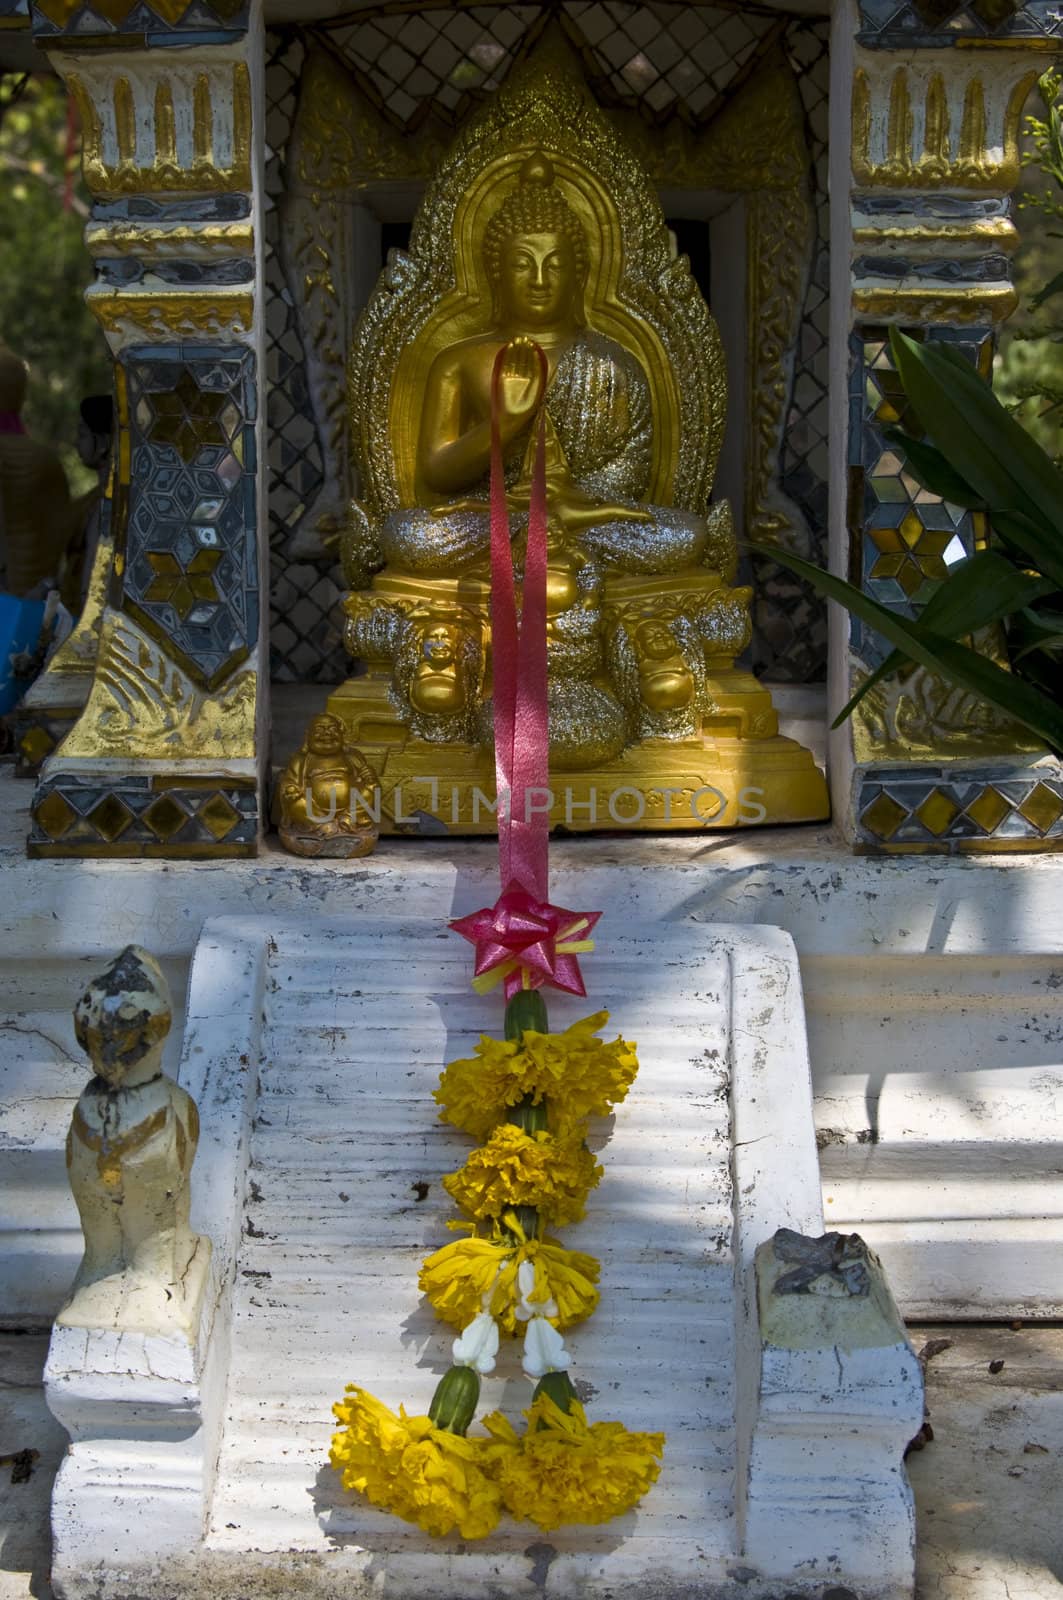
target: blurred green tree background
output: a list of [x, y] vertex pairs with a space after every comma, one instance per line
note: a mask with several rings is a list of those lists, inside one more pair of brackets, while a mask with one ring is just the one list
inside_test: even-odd
[[1044, 74], [1030, 101], [1024, 136], [1025, 181], [1015, 216], [1021, 241], [1015, 260], [1015, 284], [1020, 296], [1019, 308], [1003, 327], [995, 364], [994, 387], [998, 395], [1047, 452], [1063, 466], [1063, 80], [1057, 71]]
[[80, 174], [80, 134], [68, 131], [68, 99], [65, 87], [56, 76], [0, 74], [0, 338], [28, 363], [30, 376], [24, 417], [30, 432], [60, 450], [72, 493], [84, 492], [96, 479], [79, 461], [75, 446], [81, 401], [86, 395], [111, 391], [111, 368], [105, 339], [82, 298], [93, 272], [82, 236], [90, 205]]

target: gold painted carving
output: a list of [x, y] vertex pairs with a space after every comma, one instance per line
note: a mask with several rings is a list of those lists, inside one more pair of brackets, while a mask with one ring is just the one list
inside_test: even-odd
[[223, 688], [207, 694], [199, 690], [163, 649], [126, 614], [107, 608], [102, 621], [96, 674], [84, 713], [63, 744], [63, 757], [150, 759], [254, 759], [256, 674], [252, 668], [236, 673]]
[[[1024, 104], [1038, 74], [1026, 69], [1003, 97], [996, 82], [987, 83], [980, 66], [965, 82], [961, 73], [932, 70], [927, 73], [908, 65], [897, 65], [889, 78], [859, 65], [854, 73], [852, 93], [852, 170], [858, 187], [909, 189], [954, 188], [1011, 192], [1020, 175], [1020, 126]], [[879, 147], [878, 130], [884, 125], [884, 148]]]
[[394, 256], [364, 312], [350, 363], [350, 398], [355, 455], [362, 473], [362, 501], [374, 525], [393, 509], [418, 504], [415, 482], [420, 397], [433, 359], [446, 345], [479, 327], [492, 300], [481, 253], [488, 208], [496, 206], [501, 162], [518, 160], [512, 152], [544, 150], [554, 163], [566, 197], [589, 236], [604, 241], [586, 292], [596, 330], [633, 351], [646, 373], [654, 416], [648, 499], [704, 514], [726, 423], [726, 375], [718, 332], [691, 278], [685, 258], [674, 259], [656, 195], [644, 172], [592, 99], [569, 55], [541, 49], [458, 135], [433, 179], [414, 226], [409, 255]]
[[221, 288], [214, 286], [197, 291], [181, 290], [168, 291], [137, 287], [119, 290], [109, 286], [94, 286], [87, 291], [86, 300], [106, 333], [116, 339], [144, 338], [148, 340], [161, 340], [171, 337], [214, 338], [251, 334], [255, 304], [249, 288]]
[[748, 403], [744, 531], [747, 539], [780, 538], [787, 543], [795, 533], [792, 509], [776, 485], [792, 352], [800, 325], [805, 277], [812, 250], [815, 222], [810, 189], [810, 157], [805, 136], [804, 112], [793, 71], [781, 49], [768, 54], [718, 117], [697, 132], [675, 117], [664, 128], [651, 130], [634, 114], [617, 120], [657, 185], [745, 194], [747, 243], [747, 381]]
[[987, 321], [1002, 322], [1014, 311], [1018, 303], [1018, 292], [1009, 285], [980, 286], [955, 289], [929, 284], [902, 287], [891, 283], [877, 283], [872, 287], [855, 287], [853, 293], [853, 307], [858, 316], [872, 320], [897, 320], [912, 324], [981, 325]]
[[[251, 187], [252, 108], [249, 72], [244, 61], [223, 62], [194, 76], [173, 69], [168, 76], [145, 72], [136, 77], [128, 70], [115, 78], [84, 61], [65, 75], [81, 117], [84, 178], [91, 193], [100, 200], [135, 193], [196, 193], [249, 192]], [[225, 161], [219, 156], [218, 113], [226, 115], [229, 150]], [[138, 141], [138, 102], [141, 98], [151, 107], [150, 116], [141, 115]], [[111, 147], [105, 128], [113, 125], [113, 158], [106, 153]]]
[[[901, 672], [873, 687], [859, 704], [852, 718], [854, 759], [860, 764], [888, 761], [907, 762], [922, 759], [972, 760], [1030, 752], [1043, 748], [1032, 734], [976, 695], [955, 687], [919, 666], [910, 671]], [[854, 675], [854, 690], [866, 674], [866, 670]]]
[[1019, 235], [1013, 222], [1007, 217], [950, 220], [922, 218], [910, 221], [891, 215], [881, 220], [863, 221], [854, 226], [852, 237], [855, 247], [876, 249], [896, 245], [920, 255], [940, 256], [942, 250], [966, 245], [1010, 254], [1018, 247]]
[[778, 737], [769, 693], [733, 664], [749, 636], [749, 590], [729, 588], [735, 553], [727, 506], [708, 506], [727, 405], [719, 332], [668, 232], [650, 179], [593, 99], [569, 50], [547, 41], [460, 132], [429, 183], [405, 253], [394, 251], [360, 320], [349, 363], [353, 450], [360, 474], [358, 586], [376, 569], [370, 591], [346, 597], [347, 643], [370, 667], [329, 700], [329, 708], [372, 761], [386, 755], [386, 775], [448, 772], [447, 759], [477, 777], [490, 757], [489, 671], [490, 626], [485, 577], [490, 522], [486, 500], [488, 379], [499, 348], [504, 350], [499, 418], [519, 561], [529, 456], [524, 435], [535, 407], [533, 339], [548, 355], [545, 389], [548, 506], [547, 639], [551, 770], [585, 776], [620, 761], [646, 817], [646, 792], [661, 782], [663, 747], [676, 750], [677, 789], [697, 791], [708, 761], [730, 780], [761, 767], [745, 741], [778, 753], [780, 780], [764, 818], [822, 815], [827, 798], [809, 753]]
[[93, 257], [138, 256], [159, 259], [211, 259], [221, 257], [252, 256], [254, 247], [253, 223], [250, 219], [230, 222], [178, 223], [140, 223], [133, 219], [118, 218], [102, 221], [89, 221], [85, 231], [85, 243]]
[[[66, 27], [83, 8], [86, 0], [36, 0], [40, 12], [58, 27]], [[96, 0], [90, 8], [115, 27], [126, 21], [136, 4], [136, 0]], [[189, 10], [188, 0], [152, 0], [152, 9], [162, 21], [175, 26]], [[233, 16], [238, 10], [242, 0], [213, 0], [213, 10], [222, 17]], [[44, 41], [51, 45], [53, 40]]]
[[107, 600], [115, 548], [114, 528], [109, 525], [98, 540], [84, 603], [78, 620], [70, 634], [49, 662], [46, 670], [49, 677], [55, 675], [82, 674], [92, 671], [96, 660], [102, 619]]

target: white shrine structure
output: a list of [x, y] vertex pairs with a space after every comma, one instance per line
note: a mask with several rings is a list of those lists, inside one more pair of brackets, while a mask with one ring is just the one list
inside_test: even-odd
[[[190, 1228], [212, 1247], [195, 1333], [56, 1325], [46, 1375], [48, 1403], [72, 1438], [53, 1496], [54, 1587], [61, 1600], [273, 1593], [477, 1600], [514, 1595], [799, 1600], [911, 1600], [916, 1529], [902, 1455], [922, 1420], [922, 1379], [901, 1320], [1059, 1317], [1063, 1127], [1063, 780], [1059, 760], [922, 674], [910, 674], [827, 733], [882, 643], [758, 558], [752, 568], [755, 669], [771, 686], [783, 727], [826, 767], [834, 820], [802, 827], [557, 838], [550, 849], [556, 899], [604, 911], [585, 970], [592, 999], [639, 1048], [643, 1069], [627, 1105], [591, 1139], [610, 1156], [579, 1241], [602, 1258], [603, 1310], [571, 1339], [578, 1373], [608, 1412], [607, 1374], [624, 1369], [624, 1420], [668, 1434], [662, 1477], [638, 1510], [610, 1525], [537, 1536], [511, 1525], [479, 1544], [434, 1540], [344, 1494], [327, 1462], [331, 1404], [355, 1378], [393, 1405], [424, 1410], [450, 1343], [416, 1294], [414, 1265], [447, 1237], [439, 1178], [462, 1158], [429, 1099], [440, 1068], [488, 1027], [464, 947], [444, 926], [496, 897], [496, 851], [424, 811], [364, 860], [308, 861], [285, 855], [270, 828], [271, 782], [345, 668], [338, 633], [338, 532], [352, 488], [344, 373], [354, 324], [449, 138], [551, 25], [560, 28], [595, 98], [633, 137], [723, 331], [733, 411], [719, 471], [741, 537], [781, 539], [913, 617], [925, 582], [988, 536], [976, 517], [922, 492], [883, 433], [903, 405], [887, 343], [893, 323], [954, 343], [989, 370], [996, 332], [1017, 301], [1011, 278], [1022, 112], [1038, 73], [1063, 46], [1063, 19], [1049, 0], [802, 0], [798, 3], [347, 4], [324, 0], [0, 0], [0, 66], [60, 73], [79, 107], [95, 276], [87, 292], [114, 355], [119, 426], [114, 479], [85, 617], [21, 710], [17, 774], [0, 778], [0, 973], [8, 1002], [0, 1040], [0, 1318], [10, 1327], [51, 1323], [68, 1297], [83, 1247], [63, 1146], [86, 1073], [71, 1014], [84, 986], [130, 943], [157, 957], [174, 999], [163, 1067], [199, 1107]], [[513, 1362], [490, 1381], [514, 1415], [522, 1402]], [[869, 1251], [820, 1245], [824, 1233], [859, 1234]], [[779, 1284], [798, 1261], [803, 1293]]]

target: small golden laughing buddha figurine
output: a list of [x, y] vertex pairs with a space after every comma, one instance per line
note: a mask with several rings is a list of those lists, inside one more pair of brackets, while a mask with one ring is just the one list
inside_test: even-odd
[[293, 854], [309, 857], [353, 858], [371, 853], [377, 842], [380, 831], [369, 809], [373, 804], [376, 776], [359, 752], [346, 748], [344, 726], [336, 716], [321, 714], [312, 717], [302, 745], [287, 765], [278, 785], [281, 843]]
[[75, 1034], [96, 1072], [77, 1102], [66, 1144], [68, 1176], [81, 1219], [86, 1249], [69, 1298], [57, 1318], [60, 1325], [168, 1335], [179, 1333], [194, 1342], [211, 1250], [210, 1241], [190, 1230], [190, 1174], [199, 1136], [198, 1110], [190, 1096], [162, 1071], [161, 1058], [173, 1015], [168, 985], [156, 960], [145, 949], [129, 945], [86, 989], [74, 1008]]

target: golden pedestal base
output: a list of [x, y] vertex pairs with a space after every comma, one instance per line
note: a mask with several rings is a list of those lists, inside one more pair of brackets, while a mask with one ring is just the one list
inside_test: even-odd
[[[646, 740], [594, 770], [551, 773], [550, 789], [529, 797], [529, 804], [549, 813], [551, 826], [577, 832], [617, 829], [691, 831], [821, 821], [830, 817], [826, 783], [810, 752], [795, 741], [779, 736], [769, 694], [750, 675], [730, 668], [713, 680], [718, 713], [703, 736], [680, 741]], [[380, 779], [380, 830], [386, 834], [413, 832], [489, 835], [496, 831], [494, 758], [492, 752], [466, 744], [435, 744], [413, 738], [402, 725], [389, 698], [387, 677], [374, 674], [348, 680], [330, 696], [326, 710], [344, 723], [350, 740], [374, 767]]]

